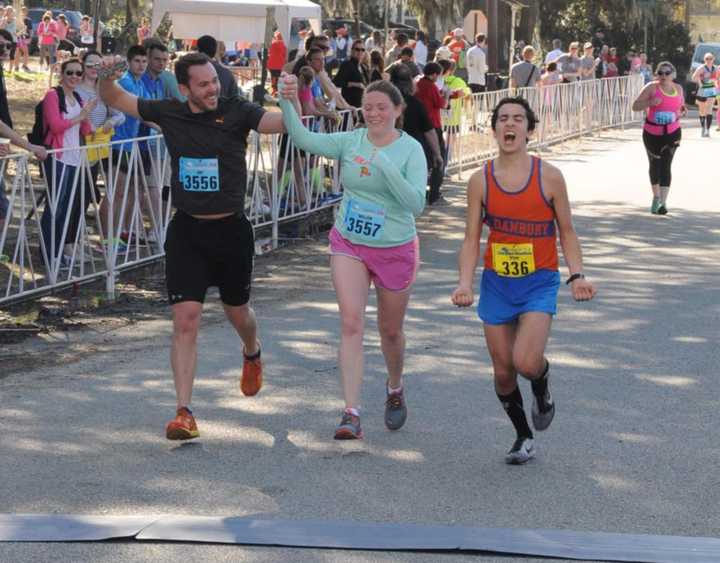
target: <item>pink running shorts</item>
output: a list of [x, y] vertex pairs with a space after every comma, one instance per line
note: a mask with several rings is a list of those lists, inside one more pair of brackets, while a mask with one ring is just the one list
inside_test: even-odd
[[408, 289], [415, 280], [419, 264], [419, 242], [417, 237], [413, 240], [398, 246], [388, 247], [372, 247], [353, 243], [344, 238], [334, 226], [329, 235], [331, 255], [345, 256], [361, 261], [369, 272], [371, 281], [377, 287], [394, 291], [402, 291]]

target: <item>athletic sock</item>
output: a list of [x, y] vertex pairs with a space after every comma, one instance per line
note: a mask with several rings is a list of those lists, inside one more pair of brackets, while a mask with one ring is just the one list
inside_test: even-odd
[[706, 116], [707, 129], [709, 130], [711, 126], [713, 118], [712, 112]]
[[705, 127], [705, 116], [699, 116], [699, 121], [700, 119], [701, 126], [703, 129], [704, 131]]
[[255, 354], [249, 355], [245, 354], [245, 352], [243, 352], [244, 357], [246, 360], [253, 361], [259, 359], [261, 356], [261, 350], [259, 347], [258, 350]]
[[666, 187], [660, 187], [661, 195], [660, 202], [661, 200], [661, 205], [665, 206], [669, 192], [670, 187], [668, 186]]
[[514, 391], [507, 395], [501, 395], [497, 393], [498, 398], [511, 421], [516, 431], [518, 437], [526, 437], [533, 438], [533, 434], [529, 427], [523, 407], [523, 401], [521, 393], [517, 386]]
[[543, 398], [547, 390], [547, 376], [549, 372], [549, 361], [545, 360], [546, 363], [545, 368], [542, 374], [539, 378], [531, 380], [531, 385], [533, 393], [536, 397]]
[[344, 408], [344, 413], [349, 414], [353, 416], [359, 417], [360, 415], [359, 408], [349, 407]]

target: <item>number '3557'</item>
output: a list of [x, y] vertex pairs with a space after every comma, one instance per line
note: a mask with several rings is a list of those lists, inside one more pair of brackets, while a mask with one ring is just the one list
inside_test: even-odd
[[365, 236], [374, 237], [380, 229], [381, 225], [373, 222], [360, 219], [351, 218], [347, 219], [347, 227], [348, 231], [358, 234], [361, 234]]

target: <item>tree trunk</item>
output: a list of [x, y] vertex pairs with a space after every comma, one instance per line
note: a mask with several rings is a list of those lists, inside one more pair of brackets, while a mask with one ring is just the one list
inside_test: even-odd
[[126, 26], [133, 25], [136, 29], [139, 23], [140, 5], [139, 0], [127, 0], [126, 7]]
[[137, 44], [137, 31], [140, 21], [140, 0], [127, 0], [126, 9], [126, 23], [118, 39], [116, 50], [119, 52], [125, 52], [132, 45]]
[[354, 31], [354, 38], [358, 40], [361, 36], [360, 23], [360, 4], [359, 0], [352, 0], [353, 9]]

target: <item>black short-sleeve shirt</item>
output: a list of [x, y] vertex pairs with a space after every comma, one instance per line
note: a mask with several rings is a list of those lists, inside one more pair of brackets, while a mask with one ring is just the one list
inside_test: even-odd
[[403, 117], [403, 130], [423, 145], [426, 155], [430, 154], [430, 149], [425, 138], [425, 133], [435, 130], [430, 120], [426, 109], [420, 100], [410, 95], [405, 95], [404, 98], [406, 105]]
[[251, 129], [256, 130], [265, 111], [261, 106], [238, 98], [220, 98], [217, 109], [211, 112], [193, 113], [187, 103], [173, 99], [163, 100], [138, 99], [138, 111], [143, 120], [157, 123], [162, 130], [172, 163], [172, 173], [171, 182], [174, 206], [191, 215], [213, 214], [244, 211], [247, 179], [246, 160], [247, 137]]
[[341, 88], [341, 92], [344, 99], [351, 105], [358, 108], [362, 107], [362, 98], [364, 91], [362, 88], [348, 86], [348, 82], [355, 82], [367, 85], [370, 81], [369, 71], [365, 65], [360, 64], [354, 59], [349, 59], [342, 62], [334, 79], [335, 85]]

